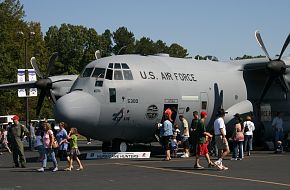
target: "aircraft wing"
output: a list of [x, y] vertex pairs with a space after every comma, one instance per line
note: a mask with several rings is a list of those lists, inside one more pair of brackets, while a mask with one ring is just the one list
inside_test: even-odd
[[269, 62], [266, 58], [257, 58], [253, 59], [249, 59], [241, 60], [236, 61], [243, 66], [242, 67], [241, 70], [244, 71], [251, 71], [260, 70], [264, 70], [266, 69]]

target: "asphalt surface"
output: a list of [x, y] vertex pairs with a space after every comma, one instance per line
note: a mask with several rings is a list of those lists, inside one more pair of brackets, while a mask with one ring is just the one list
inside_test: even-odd
[[[223, 171], [219, 171], [215, 168], [205, 168], [201, 170], [196, 170], [193, 168], [194, 158], [174, 158], [170, 161], [162, 161], [164, 155], [159, 155], [157, 150], [160, 150], [160, 146], [156, 143], [152, 148], [153, 151], [150, 159], [113, 159], [91, 160], [82, 160], [85, 169], [81, 171], [76, 171], [77, 165], [74, 161], [74, 170], [69, 172], [63, 170], [66, 166], [66, 161], [59, 161], [59, 171], [53, 172], [48, 169], [42, 173], [35, 171], [42, 165], [36, 161], [38, 154], [37, 152], [26, 151], [27, 164], [27, 168], [13, 168], [12, 155], [6, 152], [0, 156], [0, 190], [35, 189], [45, 190], [48, 189], [100, 189], [104, 190], [123, 189], [141, 190], [156, 189], [176, 190], [177, 189], [200, 189], [204, 190], [211, 189], [226, 189], [243, 190], [247, 189], [264, 190], [276, 190], [290, 189], [290, 156], [289, 152], [281, 154], [273, 154], [273, 152], [259, 151], [254, 151], [250, 157], [246, 157], [240, 161], [231, 161], [229, 156], [224, 160], [224, 164], [229, 167], [229, 170]], [[100, 143], [94, 140], [91, 145], [86, 145], [86, 142], [80, 142], [80, 149], [84, 156], [86, 152], [96, 151], [100, 151]], [[134, 149], [142, 149], [149, 150], [148, 146], [138, 146]], [[207, 166], [205, 159], [201, 159], [201, 165]], [[48, 167], [52, 167], [52, 163], [48, 162]]]

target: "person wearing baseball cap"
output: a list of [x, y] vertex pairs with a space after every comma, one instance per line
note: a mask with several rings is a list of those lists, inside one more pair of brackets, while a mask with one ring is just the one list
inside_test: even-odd
[[228, 142], [226, 138], [226, 127], [224, 121], [225, 114], [228, 113], [223, 110], [225, 109], [220, 109], [217, 114], [218, 116], [218, 117], [214, 122], [214, 128], [215, 140], [219, 154], [219, 159], [215, 162], [213, 163], [221, 170], [226, 170], [229, 168], [225, 166], [224, 166], [222, 162], [224, 157], [230, 153]]
[[12, 117], [13, 122], [15, 120], [19, 121], [19, 116], [15, 115]]
[[197, 136], [197, 146], [196, 159], [194, 167], [196, 169], [200, 169], [204, 168], [199, 164], [201, 154], [202, 156], [203, 154], [208, 163], [208, 167], [213, 167], [215, 166], [213, 162], [210, 159], [209, 155], [208, 146], [207, 137], [212, 138], [212, 135], [206, 131], [205, 123], [205, 119], [206, 119], [208, 114], [204, 111], [203, 110], [200, 114], [201, 118], [198, 126], [196, 130]]
[[16, 167], [20, 167], [25, 168], [26, 166], [26, 159], [25, 159], [23, 143], [21, 139], [23, 133], [28, 133], [28, 131], [26, 127], [19, 122], [19, 116], [16, 115], [12, 117], [12, 119], [14, 124], [9, 128], [8, 133], [11, 138], [10, 138], [13, 155], [13, 159], [15, 166]]

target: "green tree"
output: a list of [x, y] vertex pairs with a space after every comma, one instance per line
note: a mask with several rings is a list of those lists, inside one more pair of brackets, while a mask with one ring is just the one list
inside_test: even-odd
[[155, 44], [155, 46], [157, 53], [168, 53], [168, 47], [162, 40], [158, 40]]
[[181, 46], [175, 43], [173, 43], [169, 48], [168, 52], [171, 57], [186, 58], [184, 57], [188, 56], [187, 49], [185, 49]]
[[75, 26], [68, 24], [62, 24], [59, 30], [56, 26], [50, 27], [45, 37], [45, 41], [50, 54], [53, 52], [59, 52], [58, 62], [56, 64], [56, 69], [58, 74], [78, 74], [82, 69], [84, 65], [80, 62], [87, 58], [84, 56], [85, 48], [90, 47], [90, 43], [87, 43], [87, 28], [80, 26]]
[[101, 51], [101, 55], [102, 57], [106, 57], [111, 55], [113, 50], [112, 43], [112, 35], [110, 31], [110, 30], [107, 29], [100, 37], [100, 41], [99, 42], [100, 46], [99, 50]]
[[155, 43], [149, 38], [144, 37], [139, 40], [137, 40], [135, 48], [135, 53], [142, 55], [153, 55], [159, 52], [157, 51]]
[[[25, 13], [22, 6], [18, 0], [6, 0], [0, 3], [0, 66], [1, 70], [0, 81], [1, 84], [6, 83], [16, 82], [16, 74], [18, 68], [25, 68], [25, 62], [27, 62], [28, 68], [31, 68], [29, 61], [32, 56], [35, 56], [41, 69], [45, 67], [40, 63], [47, 57], [40, 24], [33, 22], [28, 23], [23, 20]], [[25, 99], [21, 98], [18, 98], [16, 90], [11, 90], [7, 91], [1, 91], [0, 96], [0, 114], [17, 114], [21, 116], [21, 119], [24, 119], [25, 113], [24, 105]], [[30, 118], [36, 118], [34, 109], [36, 106], [37, 98], [29, 98]], [[27, 60], [25, 60], [25, 44], [27, 48]], [[52, 113], [50, 109], [46, 111]]]
[[114, 32], [113, 33], [113, 39], [115, 44], [113, 48], [113, 53], [117, 55], [120, 54], [130, 54], [134, 53], [135, 49], [134, 47], [135, 45], [135, 38], [133, 33], [128, 31], [129, 30], [125, 27], [121, 27]]
[[[16, 31], [28, 29], [25, 26], [26, 23], [23, 20], [24, 12], [23, 7], [18, 0], [6, 0], [0, 3], [0, 64], [1, 72], [0, 79], [0, 83], [5, 83], [16, 82], [16, 75], [17, 69], [20, 65], [23, 66], [24, 59], [20, 60], [22, 55], [20, 50], [23, 44], [17, 39], [17, 35]], [[0, 114], [16, 114], [23, 115], [23, 99], [18, 99], [16, 91], [4, 91], [0, 93]]]
[[91, 28], [87, 30], [86, 29], [85, 40], [83, 54], [83, 56], [80, 63], [80, 67], [82, 67], [82, 68], [87, 64], [95, 59], [95, 51], [99, 49], [100, 47], [99, 42], [100, 44], [100, 37], [94, 29]]

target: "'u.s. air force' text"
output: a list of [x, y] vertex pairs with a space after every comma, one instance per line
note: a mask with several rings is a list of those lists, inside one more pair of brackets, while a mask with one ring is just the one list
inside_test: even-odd
[[150, 71], [148, 72], [144, 71], [140, 71], [141, 78], [143, 79], [160, 80], [158, 79], [165, 80], [170, 80], [187, 81], [197, 81], [194, 75], [195, 74], [189, 73], [176, 73], [164, 72], [160, 72], [160, 74], [159, 76], [154, 73], [155, 72]]

